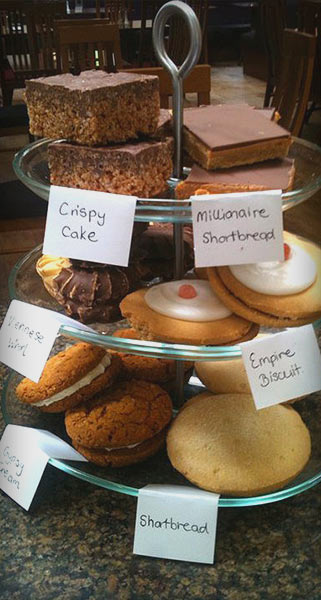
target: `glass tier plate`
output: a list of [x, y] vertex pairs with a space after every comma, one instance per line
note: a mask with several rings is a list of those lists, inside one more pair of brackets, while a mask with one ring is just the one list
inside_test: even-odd
[[[150, 341], [113, 337], [112, 333], [117, 329], [128, 326], [124, 319], [110, 323], [89, 323], [95, 332], [82, 331], [76, 327], [62, 325], [60, 331], [61, 335], [80, 341], [98, 344], [107, 348], [150, 357], [169, 358], [180, 360], [215, 360], [241, 357], [241, 349], [239, 345], [225, 346], [198, 346]], [[13, 268], [9, 276], [8, 282], [10, 300], [15, 299], [59, 312], [63, 312], [62, 308], [46, 290], [39, 275], [36, 271], [36, 262], [42, 254], [42, 244], [21, 258]], [[272, 334], [281, 330], [261, 328], [261, 332]], [[321, 328], [321, 318], [314, 323], [315, 330]]]
[[[302, 139], [295, 138], [289, 152], [289, 157], [294, 158], [296, 171], [293, 190], [283, 194], [283, 209], [285, 210], [304, 201], [314, 194], [321, 186], [321, 148]], [[47, 151], [48, 145], [52, 140], [40, 139], [24, 148], [15, 155], [13, 165], [16, 175], [26, 186], [43, 199], [48, 200], [50, 187]], [[192, 221], [190, 202], [185, 202], [165, 199], [161, 201], [146, 199], [137, 203], [135, 220], [144, 222], [155, 221], [180, 222], [188, 223]]]
[[[76, 462], [50, 459], [49, 463], [55, 467], [75, 477], [106, 489], [137, 497], [139, 488], [149, 484], [191, 485], [184, 477], [174, 470], [170, 463], [165, 448], [153, 457], [139, 464], [116, 469], [112, 468], [102, 468], [90, 463]], [[300, 414], [310, 431], [312, 442], [312, 452], [309, 462], [299, 476], [285, 487], [272, 493], [257, 496], [245, 497], [230, 497], [220, 496], [219, 507], [249, 506], [269, 503], [288, 498], [312, 487], [321, 481], [321, 406], [320, 399], [313, 395], [296, 403], [295, 408]], [[6, 382], [2, 394], [2, 410], [4, 418], [6, 424], [13, 424], [33, 427], [47, 430], [70, 442], [65, 430], [63, 415], [44, 413], [23, 403], [16, 398], [15, 389], [21, 379], [20, 375], [12, 372]], [[194, 395], [204, 390], [197, 379], [192, 377], [192, 383], [185, 386], [185, 397]]]

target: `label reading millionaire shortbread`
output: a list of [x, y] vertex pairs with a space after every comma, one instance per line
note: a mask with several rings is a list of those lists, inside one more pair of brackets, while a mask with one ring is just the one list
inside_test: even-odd
[[292, 328], [286, 331], [259, 339], [255, 339], [241, 344], [244, 364], [255, 403], [257, 409], [261, 409], [321, 390], [321, 356], [314, 330], [312, 324], [296, 328]]
[[128, 266], [136, 203], [136, 197], [58, 186], [51, 186], [50, 193], [43, 249], [44, 254], [49, 254], [119, 266]]
[[284, 260], [283, 241], [282, 196], [281, 190], [269, 190], [271, 191], [209, 195], [192, 197], [192, 214], [194, 237], [195, 261], [196, 267], [207, 267]]
[[155, 485], [148, 485], [139, 490], [137, 507], [134, 546], [133, 553], [141, 555], [178, 560], [212, 564], [214, 560], [214, 555], [219, 495], [194, 488], [185, 486]]

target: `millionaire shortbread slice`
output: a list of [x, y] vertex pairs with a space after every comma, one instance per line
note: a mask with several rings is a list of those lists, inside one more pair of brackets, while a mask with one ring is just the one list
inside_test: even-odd
[[157, 130], [160, 107], [158, 77], [124, 72], [116, 73], [108, 73], [98, 70], [83, 71], [77, 77], [70, 73], [27, 80], [25, 96], [30, 120], [30, 132], [34, 135], [56, 139], [61, 138], [89, 146], [116, 142], [122, 142], [136, 137], [140, 134], [151, 135]]
[[176, 198], [181, 199], [185, 199], [196, 193], [208, 194], [256, 191], [272, 189], [279, 189], [286, 191], [292, 189], [295, 172], [294, 159], [286, 158], [265, 161], [257, 164], [234, 167], [227, 169], [220, 169], [208, 171], [194, 164], [187, 178], [176, 186]]
[[291, 142], [291, 134], [268, 117], [264, 112], [246, 105], [210, 105], [201, 107], [185, 109], [184, 114], [183, 142], [185, 151], [199, 164], [205, 169], [226, 168], [239, 165], [250, 164], [276, 158], [282, 158], [286, 156]]
[[166, 188], [166, 182], [172, 172], [172, 138], [162, 141], [145, 141], [113, 146], [91, 147], [61, 142], [49, 144], [49, 158], [50, 180], [53, 185], [94, 190], [121, 194], [132, 195], [144, 198], [150, 198], [161, 194]]

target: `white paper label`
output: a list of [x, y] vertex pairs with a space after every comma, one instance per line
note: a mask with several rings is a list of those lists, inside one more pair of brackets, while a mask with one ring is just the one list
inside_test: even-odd
[[137, 197], [56, 186], [51, 186], [50, 193], [43, 249], [43, 253], [113, 265], [128, 266], [136, 203]]
[[261, 192], [222, 194], [192, 197], [192, 216], [194, 236], [195, 262], [196, 267], [205, 267], [282, 260], [284, 256], [283, 243], [283, 226], [281, 189]]
[[134, 546], [133, 552], [140, 555], [210, 564], [214, 562], [214, 555], [219, 495], [184, 486], [149, 485], [139, 490], [137, 507]]
[[49, 458], [58, 458], [68, 460], [86, 461], [86, 459], [65, 442], [50, 432], [16, 425], [7, 425], [0, 442], [0, 488], [14, 500], [28, 511]]
[[256, 407], [260, 409], [321, 390], [321, 356], [314, 330], [312, 324], [296, 328], [290, 329], [283, 332], [241, 344], [243, 360]]
[[60, 327], [60, 323], [53, 318], [48, 318], [48, 311], [43, 312], [41, 308], [17, 300], [13, 300], [10, 305], [0, 330], [0, 360], [11, 368], [35, 382], [39, 381], [43, 369], [53, 345]]
[[12, 300], [0, 330], [0, 361], [26, 377], [37, 383], [40, 377], [61, 325], [62, 324], [93, 333], [94, 330], [74, 320], [59, 313], [16, 300]]

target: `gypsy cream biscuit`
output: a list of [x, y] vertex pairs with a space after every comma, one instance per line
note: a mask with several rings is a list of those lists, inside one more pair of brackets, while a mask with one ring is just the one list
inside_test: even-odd
[[153, 286], [147, 289], [141, 289], [126, 296], [120, 303], [120, 311], [142, 338], [169, 342], [193, 344], [232, 344], [251, 339], [258, 333], [258, 327], [251, 322], [233, 314], [219, 299], [213, 292], [208, 282], [200, 280], [178, 280]]
[[207, 270], [209, 281], [214, 291], [224, 304], [237, 314], [256, 323], [271, 327], [284, 327], [299, 326], [312, 322], [321, 316], [321, 249], [312, 243], [301, 239], [294, 235], [285, 232], [285, 257], [283, 261], [279, 261], [220, 267], [212, 267]]
[[187, 178], [179, 183], [176, 188], [175, 193], [177, 199], [186, 199], [193, 195], [208, 194], [230, 193], [252, 191], [275, 189], [281, 189], [285, 191], [292, 189], [295, 172], [294, 160], [289, 158], [269, 160], [255, 164], [208, 171], [195, 164], [193, 166]]
[[113, 384], [121, 370], [120, 359], [116, 356], [111, 356], [102, 348], [86, 343], [77, 343], [52, 357], [47, 361], [38, 384], [25, 377], [16, 388], [16, 395], [20, 400], [45, 412], [53, 413], [62, 412], [82, 402], [86, 401], [97, 393]]
[[80, 405], [68, 411], [65, 416], [65, 426], [75, 448], [89, 460], [101, 466], [119, 467], [137, 463], [147, 458], [159, 450], [164, 443], [166, 428], [172, 417], [172, 404], [169, 396], [159, 385], [140, 380], [118, 383], [110, 390], [103, 392], [88, 402]]
[[292, 480], [303, 470], [309, 459], [311, 450], [310, 434], [298, 413], [291, 406], [277, 405], [257, 411], [250, 394], [228, 394], [213, 396], [206, 392], [189, 400], [173, 422], [167, 436], [167, 449], [169, 458], [173, 466], [190, 481], [201, 488], [221, 494], [236, 496], [250, 496], [272, 492], [283, 487]]
[[[126, 380], [140, 379], [161, 385], [165, 390], [170, 390], [175, 386], [176, 372], [176, 361], [165, 358], [156, 358], [132, 354], [124, 352], [117, 352], [122, 364], [121, 377]], [[119, 337], [133, 339], [140, 339], [138, 333], [132, 328], [126, 328], [124, 329], [116, 330], [113, 334], [114, 337]], [[184, 361], [184, 377], [187, 382], [192, 374], [194, 363], [190, 361]]]
[[234, 167], [240, 165], [257, 163], [266, 160], [285, 157], [291, 144], [291, 136], [289, 132], [270, 119], [261, 111], [245, 104], [222, 104], [184, 109], [183, 146], [192, 159], [205, 169], [214, 169]]

